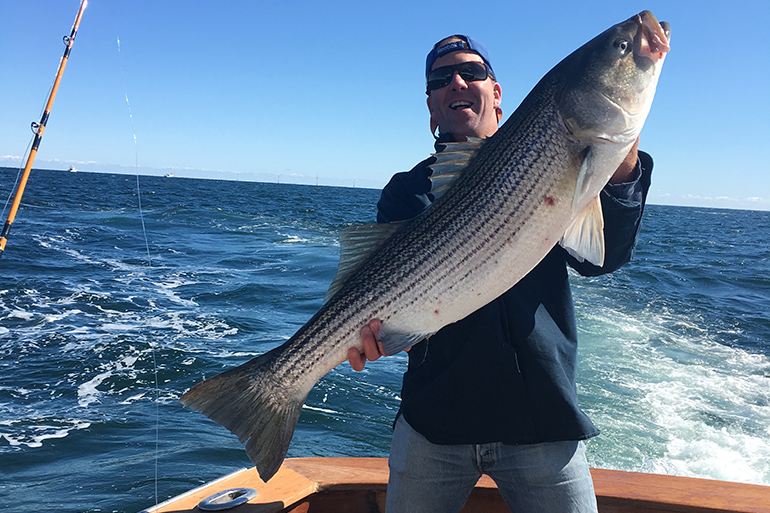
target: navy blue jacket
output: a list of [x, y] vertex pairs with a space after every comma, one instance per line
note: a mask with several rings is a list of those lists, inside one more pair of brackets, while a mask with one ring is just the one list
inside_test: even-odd
[[[601, 195], [605, 224], [606, 257], [604, 267], [578, 262], [558, 245], [528, 275], [502, 296], [464, 319], [444, 328], [430, 338], [419, 343], [410, 350], [408, 369], [403, 378], [401, 413], [413, 428], [435, 444], [454, 444], [499, 442], [517, 444], [585, 439], [598, 434], [598, 430], [578, 406], [576, 386], [577, 332], [567, 268], [568, 264], [583, 275], [597, 275], [613, 271], [629, 261], [633, 254], [650, 179], [652, 158], [640, 151], [636, 182], [619, 186], [608, 185]], [[422, 212], [431, 202], [429, 175], [434, 158], [428, 158], [408, 172], [396, 174], [382, 192], [378, 207], [378, 222], [390, 222], [412, 218]], [[437, 142], [437, 152], [443, 148]]]

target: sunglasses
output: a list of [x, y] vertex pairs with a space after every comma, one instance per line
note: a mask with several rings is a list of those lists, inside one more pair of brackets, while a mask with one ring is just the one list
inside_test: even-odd
[[466, 61], [458, 64], [436, 68], [429, 73], [427, 77], [427, 92], [445, 87], [451, 82], [456, 70], [460, 77], [467, 82], [485, 80], [490, 76], [490, 70], [486, 63], [474, 61]]

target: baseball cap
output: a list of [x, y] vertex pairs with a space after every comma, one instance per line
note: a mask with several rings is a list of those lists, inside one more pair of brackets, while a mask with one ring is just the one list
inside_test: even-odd
[[461, 38], [461, 41], [453, 41], [434, 48], [428, 53], [426, 60], [426, 68], [425, 73], [427, 77], [435, 60], [442, 56], [455, 51], [466, 50], [474, 52], [480, 55], [489, 68], [492, 76], [497, 77], [491, 65], [486, 47], [482, 44], [474, 39], [468, 36], [457, 34], [446, 38], [453, 37]]

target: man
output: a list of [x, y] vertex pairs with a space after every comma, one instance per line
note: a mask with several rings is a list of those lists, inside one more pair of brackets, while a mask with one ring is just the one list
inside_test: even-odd
[[[578, 406], [575, 379], [577, 348], [576, 324], [567, 273], [567, 264], [586, 276], [612, 272], [632, 258], [652, 166], [651, 157], [637, 150], [638, 140], [601, 195], [605, 221], [606, 254], [604, 267], [578, 262], [558, 245], [528, 275], [500, 298], [410, 348], [408, 369], [403, 378], [402, 399], [391, 447], [387, 508], [388, 512], [458, 512], [483, 472], [493, 477], [512, 512], [596, 512], [595, 496], [582, 441], [599, 432]], [[442, 142], [489, 137], [496, 132], [500, 118], [501, 86], [497, 83], [486, 49], [471, 37], [452, 36], [437, 43], [427, 57], [426, 74], [431, 130], [438, 128], [436, 151], [442, 151]], [[391, 222], [414, 217], [431, 204], [429, 158], [405, 173], [397, 173], [383, 190], [378, 206], [378, 222]], [[376, 339], [380, 325], [375, 319], [362, 329], [364, 353], [350, 349], [349, 362], [356, 371], [383, 355]]]

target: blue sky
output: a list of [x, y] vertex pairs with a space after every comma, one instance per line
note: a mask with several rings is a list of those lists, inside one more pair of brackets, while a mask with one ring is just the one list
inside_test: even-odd
[[[469, 33], [486, 44], [502, 87], [504, 114], [509, 115], [538, 80], [563, 57], [608, 27], [646, 8], [672, 25], [672, 51], [667, 58], [641, 144], [656, 160], [650, 203], [770, 210], [770, 85], [770, 61], [766, 35], [770, 20], [770, 2], [765, 0], [705, 1], [550, 1], [420, 2], [302, 1], [90, 0], [35, 163], [36, 168], [115, 172], [372, 187], [382, 187], [394, 172], [408, 169], [432, 151], [424, 89], [424, 57], [435, 41], [452, 33]], [[80, 0], [0, 1], [0, 166], [18, 167], [31, 139], [30, 122], [39, 120], [64, 47], [60, 38], [69, 33]], [[133, 123], [125, 100], [128, 95]]]

